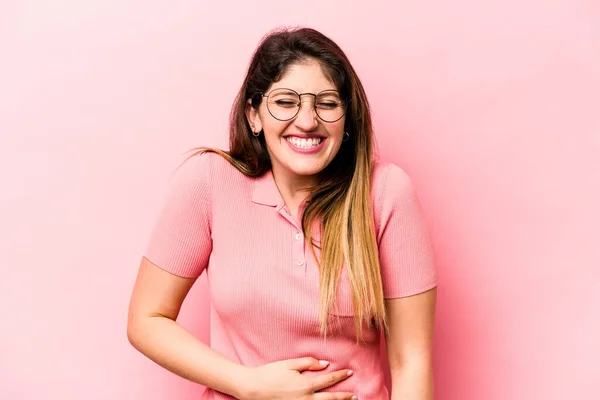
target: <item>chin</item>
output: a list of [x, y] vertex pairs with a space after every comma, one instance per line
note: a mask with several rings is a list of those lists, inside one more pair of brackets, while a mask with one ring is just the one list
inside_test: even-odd
[[320, 163], [316, 165], [315, 164], [311, 165], [288, 165], [288, 169], [293, 173], [297, 175], [304, 176], [311, 176], [319, 174], [325, 167], [323, 164]]

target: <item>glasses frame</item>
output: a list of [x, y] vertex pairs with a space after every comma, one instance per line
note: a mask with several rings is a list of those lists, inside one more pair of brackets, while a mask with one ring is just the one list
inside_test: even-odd
[[[277, 88], [272, 90], [268, 93], [260, 93], [261, 97], [265, 97], [267, 101], [266, 107], [270, 115], [277, 120], [284, 122], [292, 120], [297, 117], [301, 108], [301, 104], [302, 96], [306, 95], [310, 95], [314, 97], [313, 105], [313, 109], [318, 118], [322, 121], [328, 123], [334, 123], [338, 121], [343, 118], [346, 114], [349, 100], [343, 99], [343, 113], [338, 119], [331, 121], [326, 120], [321, 117], [318, 112], [316, 102], [317, 97], [323, 93], [330, 92], [335, 92], [339, 94], [341, 100], [342, 98], [341, 94], [339, 90], [331, 89], [327, 89], [320, 92], [316, 94], [308, 92], [304, 93], [299, 93], [292, 89], [286, 88]], [[291, 117], [287, 119], [282, 119], [275, 117], [269, 108], [268, 103], [269, 97], [274, 91], [278, 91], [281, 90], [286, 90], [292, 92], [296, 94], [300, 100], [300, 104], [299, 104], [295, 114]]]

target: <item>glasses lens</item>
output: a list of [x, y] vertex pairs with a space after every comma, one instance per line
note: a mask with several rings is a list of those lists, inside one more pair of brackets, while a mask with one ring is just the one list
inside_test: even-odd
[[315, 100], [315, 108], [318, 115], [322, 120], [329, 122], [336, 122], [344, 116], [346, 108], [344, 103], [338, 91], [332, 90], [320, 92]]
[[268, 110], [274, 118], [281, 120], [288, 120], [294, 118], [298, 112], [300, 103], [300, 99], [298, 94], [288, 89], [275, 89], [268, 95], [267, 104]]

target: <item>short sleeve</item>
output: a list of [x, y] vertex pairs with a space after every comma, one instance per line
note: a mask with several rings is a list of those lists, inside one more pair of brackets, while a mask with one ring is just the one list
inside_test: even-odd
[[168, 272], [183, 277], [194, 278], [199, 277], [207, 266], [212, 249], [211, 228], [210, 169], [210, 154], [194, 155], [179, 167], [173, 177], [164, 203], [152, 230], [144, 253], [145, 257], [154, 264]]
[[434, 251], [420, 204], [411, 181], [407, 174], [400, 167], [390, 164], [385, 167], [385, 171], [382, 177], [381, 188], [377, 205], [378, 209], [379, 223], [377, 235], [384, 295], [385, 299], [411, 296], [428, 290], [436, 286], [438, 280], [435, 263]]

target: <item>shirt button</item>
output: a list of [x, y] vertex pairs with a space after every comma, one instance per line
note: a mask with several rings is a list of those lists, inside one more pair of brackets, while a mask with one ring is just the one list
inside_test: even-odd
[[300, 232], [298, 232], [295, 236], [296, 240], [300, 240], [302, 236]]
[[304, 263], [304, 261], [302, 260], [298, 260], [300, 261], [296, 261], [298, 262], [296, 263], [298, 266], [302, 266]]

